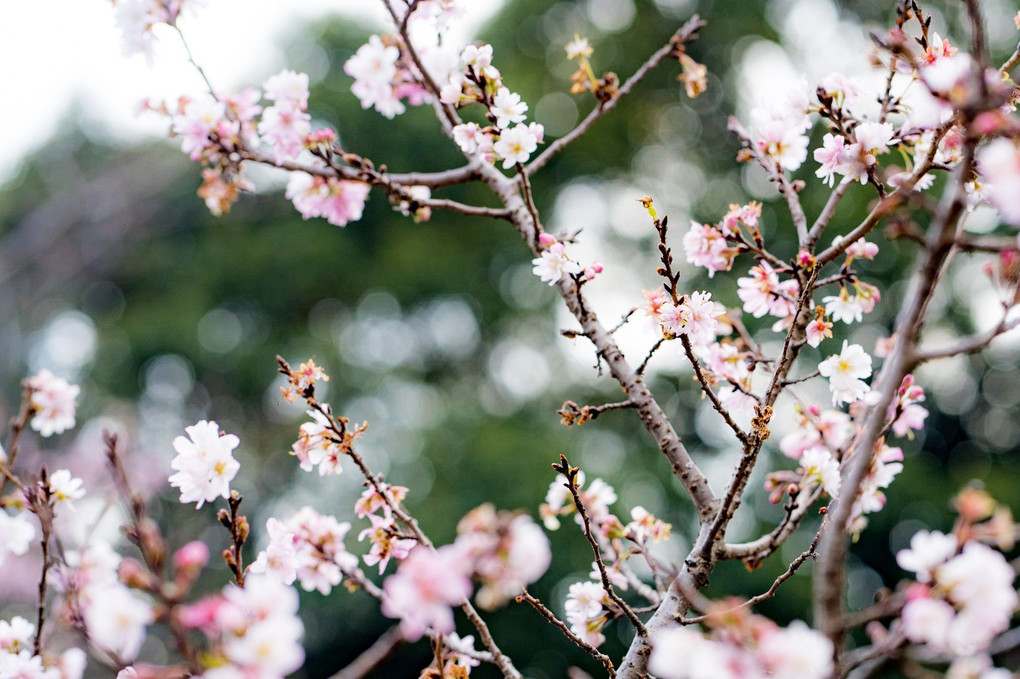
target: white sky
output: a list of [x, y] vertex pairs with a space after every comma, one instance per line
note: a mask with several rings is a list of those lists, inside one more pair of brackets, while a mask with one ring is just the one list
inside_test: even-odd
[[[0, 111], [0, 183], [14, 171], [19, 159], [57, 132], [57, 125], [66, 118], [72, 107], [100, 129], [125, 137], [165, 134], [166, 124], [152, 116], [135, 116], [138, 102], [145, 98], [169, 99], [203, 90], [200, 80], [188, 63], [176, 33], [166, 27], [157, 33], [159, 39], [151, 68], [142, 55], [124, 58], [110, 0], [0, 0], [0, 92], [5, 93]], [[259, 83], [286, 64], [277, 48], [279, 35], [292, 34], [302, 22], [333, 12], [381, 18], [381, 4], [367, 0], [207, 0], [195, 17], [183, 17], [180, 23], [195, 56], [216, 87], [226, 90]], [[499, 7], [502, 2], [489, 2], [471, 18], [473, 25]]]

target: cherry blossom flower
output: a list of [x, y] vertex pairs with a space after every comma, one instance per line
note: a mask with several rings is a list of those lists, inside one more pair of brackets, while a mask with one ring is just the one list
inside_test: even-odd
[[146, 636], [146, 628], [155, 618], [151, 604], [126, 587], [115, 582], [91, 588], [88, 602], [84, 607], [84, 620], [88, 631], [89, 641], [118, 659], [122, 663], [132, 662], [137, 655]]
[[86, 492], [84, 488], [82, 479], [78, 478], [72, 476], [70, 471], [66, 469], [60, 469], [49, 475], [48, 480], [51, 500], [69, 508], [73, 508], [73, 501], [80, 499], [85, 496]]
[[503, 159], [503, 169], [509, 169], [518, 163], [522, 164], [527, 162], [531, 154], [536, 150], [544, 130], [541, 126], [533, 123], [529, 125], [519, 124], [512, 128], [504, 129], [500, 134], [500, 139], [494, 143], [493, 150], [498, 157]]
[[738, 296], [743, 302], [743, 310], [757, 318], [769, 314], [784, 319], [790, 316], [795, 309], [797, 290], [797, 284], [795, 280], [780, 282], [777, 274], [771, 265], [764, 261], [750, 269], [748, 277], [738, 278]]
[[409, 489], [403, 486], [381, 482], [377, 485], [370, 485], [361, 495], [354, 505], [355, 514], [360, 518], [365, 518], [381, 509], [388, 516], [391, 512], [388, 501], [381, 493], [385, 493], [389, 501], [399, 506], [407, 496]]
[[1003, 220], [1014, 226], [1020, 226], [1020, 151], [1014, 143], [1008, 139], [998, 138], [979, 149], [977, 156], [979, 171], [985, 182], [984, 194], [987, 199], [999, 212]]
[[591, 645], [597, 647], [605, 641], [602, 631], [609, 618], [603, 604], [608, 602], [608, 596], [601, 584], [591, 581], [576, 582], [570, 586], [564, 607], [567, 621], [573, 633]]
[[388, 515], [383, 516], [372, 514], [368, 516], [372, 525], [359, 533], [358, 540], [362, 541], [368, 538], [371, 545], [370, 551], [362, 557], [367, 566], [378, 565], [379, 573], [383, 573], [391, 558], [403, 560], [418, 543], [415, 539], [398, 537], [399, 528], [394, 520]]
[[301, 110], [305, 110], [308, 104], [309, 90], [309, 79], [307, 74], [285, 69], [279, 73], [267, 79], [263, 86], [265, 98], [278, 103], [285, 101], [289, 102]]
[[[892, 124], [887, 122], [881, 123], [866, 121], [855, 127], [854, 133], [857, 141], [860, 145], [861, 149], [869, 154], [880, 154], [888, 152], [890, 145], [894, 144], [893, 140], [895, 133]], [[875, 160], [872, 155], [872, 163]]]
[[950, 627], [956, 615], [956, 611], [952, 605], [943, 600], [925, 597], [912, 598], [905, 604], [901, 616], [904, 633], [912, 643], [925, 643], [937, 648], [944, 648], [947, 644], [950, 632]]
[[846, 323], [861, 322], [863, 318], [864, 309], [860, 303], [861, 299], [857, 296], [851, 296], [847, 288], [842, 287], [838, 296], [826, 296], [822, 300], [825, 305], [825, 312], [831, 316], [833, 321]]
[[784, 629], [777, 629], [765, 635], [759, 642], [756, 655], [768, 676], [778, 679], [821, 679], [830, 675], [833, 668], [833, 655], [831, 642], [821, 633], [811, 629], [801, 621], [797, 620]]
[[656, 517], [641, 506], [635, 506], [631, 511], [632, 521], [625, 526], [624, 530], [628, 539], [642, 545], [649, 541], [659, 541], [667, 539], [671, 533], [671, 524], [664, 522]]
[[360, 99], [363, 108], [367, 109], [373, 107], [386, 117], [391, 119], [396, 115], [403, 112], [404, 108], [394, 96], [392, 84], [397, 75], [397, 62], [401, 53], [396, 46], [383, 44], [378, 35], [372, 35], [367, 43], [361, 46], [354, 55], [344, 63], [344, 72], [356, 79], [350, 90]]
[[222, 593], [223, 604], [217, 607], [216, 633], [219, 638], [224, 660], [242, 676], [263, 679], [281, 679], [300, 668], [304, 661], [304, 651], [299, 642], [304, 630], [302, 622], [297, 615], [299, 602], [296, 591], [267, 576], [256, 574], [246, 580], [246, 587], [242, 589], [233, 584], [226, 585]]
[[217, 148], [212, 136], [220, 129], [220, 125], [225, 122], [230, 126], [230, 121], [226, 121], [226, 109], [223, 102], [209, 99], [200, 99], [188, 102], [184, 108], [183, 112], [173, 118], [173, 133], [181, 137], [181, 148], [184, 153], [188, 154], [192, 161], [201, 161], [208, 150]]
[[33, 415], [30, 426], [43, 437], [59, 434], [75, 426], [75, 414], [76, 400], [81, 390], [77, 385], [71, 385], [65, 380], [55, 376], [48, 369], [44, 369], [25, 382], [32, 390], [30, 399]]
[[738, 248], [728, 246], [726, 239], [720, 231], [711, 226], [692, 221], [691, 228], [684, 236], [682, 241], [686, 252], [687, 261], [693, 264], [707, 269], [711, 279], [717, 271], [728, 271], [732, 268], [733, 260], [739, 252]]
[[303, 172], [295, 172], [291, 174], [285, 194], [286, 198], [291, 200], [304, 219], [323, 217], [330, 223], [337, 226], [344, 226], [349, 222], [361, 219], [370, 188], [366, 183], [313, 176]]
[[457, 125], [453, 129], [454, 140], [462, 151], [467, 154], [474, 154], [484, 145], [485, 141], [492, 139], [482, 131], [477, 123], [470, 122]]
[[687, 334], [694, 346], [705, 346], [715, 341], [718, 325], [717, 318], [725, 313], [725, 309], [721, 304], [711, 301], [711, 292], [694, 292], [677, 305], [667, 301], [662, 305], [661, 314], [663, 330], [672, 335]]
[[507, 87], [500, 87], [493, 97], [493, 103], [489, 111], [496, 119], [496, 126], [501, 130], [507, 130], [512, 124], [524, 122], [525, 113], [528, 109], [527, 103], [522, 101], [520, 95], [512, 92]]
[[556, 284], [565, 276], [571, 276], [581, 274], [583, 270], [580, 264], [569, 258], [566, 253], [564, 244], [555, 240], [543, 250], [538, 258], [532, 260], [534, 274], [551, 286]]
[[653, 637], [653, 645], [648, 667], [649, 671], [656, 676], [665, 679], [735, 679], [739, 675], [728, 657], [736, 652], [706, 637], [694, 628], [676, 626], [660, 630]]
[[309, 114], [293, 101], [282, 99], [274, 105], [265, 109], [258, 125], [258, 132], [270, 146], [277, 162], [296, 158], [305, 149], [305, 141], [311, 131]]
[[[614, 488], [600, 478], [593, 480], [588, 488], [584, 488], [586, 480], [584, 472], [579, 470], [576, 479], [580, 497], [595, 527], [610, 515], [609, 506], [618, 501]], [[550, 483], [544, 502], [538, 510], [546, 529], [555, 530], [560, 526], [558, 516], [572, 514], [576, 511], [571, 493], [561, 477]], [[576, 522], [581, 523], [580, 515], [575, 515]]]
[[821, 179], [829, 186], [833, 186], [836, 173], [849, 176], [852, 160], [856, 154], [851, 152], [851, 147], [846, 146], [846, 141], [843, 136], [826, 133], [823, 138], [823, 146], [813, 152], [813, 159], [821, 165], [816, 171], [816, 176]]
[[872, 368], [872, 359], [858, 343], [851, 345], [845, 340], [840, 354], [833, 355], [821, 362], [818, 369], [821, 375], [829, 379], [830, 388], [833, 393], [833, 404], [846, 403], [852, 403], [869, 391], [870, 387], [862, 380], [871, 376]]
[[266, 523], [271, 542], [250, 567], [251, 572], [268, 574], [281, 583], [288, 585], [298, 580], [305, 591], [317, 590], [325, 596], [342, 581], [344, 572], [357, 568], [357, 558], [348, 552], [344, 543], [344, 538], [351, 527], [350, 523], [337, 521], [334, 517], [320, 514], [306, 505], [285, 522], [271, 517]]
[[568, 60], [576, 58], [585, 58], [589, 57], [593, 54], [593, 50], [587, 38], [583, 38], [575, 34], [575, 38], [565, 46], [566, 55]]
[[471, 583], [467, 576], [465, 560], [460, 550], [449, 544], [436, 550], [421, 546], [415, 548], [401, 564], [396, 573], [386, 578], [383, 585], [385, 596], [382, 606], [383, 614], [393, 618], [399, 618], [402, 635], [409, 641], [418, 640], [430, 627], [435, 633], [446, 634], [454, 631], [454, 622], [451, 607], [459, 605], [467, 600], [471, 592]]
[[292, 446], [291, 453], [298, 458], [302, 470], [311, 471], [317, 467], [320, 476], [341, 474], [343, 470], [341, 463], [343, 452], [340, 445], [334, 437], [329, 420], [319, 411], [310, 410], [306, 413], [312, 418], [311, 422], [302, 423], [298, 439]]
[[832, 329], [834, 324], [824, 318], [816, 318], [805, 327], [806, 339], [809, 346], [817, 348], [823, 339], [833, 337]]
[[840, 475], [839, 464], [828, 450], [822, 446], [814, 446], [802, 452], [800, 459], [804, 488], [808, 489], [821, 485], [824, 491], [832, 497], [838, 497], [841, 479]]
[[759, 138], [757, 144], [762, 153], [771, 158], [780, 168], [792, 171], [798, 169], [807, 157], [808, 137], [799, 129], [790, 127], [780, 120], [771, 120], [758, 127]]
[[493, 52], [493, 48], [490, 44], [472, 45], [465, 46], [460, 55], [460, 61], [465, 68], [471, 68], [475, 74], [494, 81], [499, 79], [499, 72], [492, 67]]
[[931, 581], [932, 575], [938, 566], [942, 565], [956, 553], [958, 546], [957, 538], [952, 535], [946, 535], [937, 531], [925, 531], [921, 530], [912, 536], [909, 549], [901, 550], [897, 553], [896, 560], [900, 567], [914, 573], [918, 581], [924, 583]]
[[229, 486], [241, 465], [232, 457], [232, 452], [239, 444], [238, 436], [230, 434], [222, 434], [216, 422], [203, 420], [185, 429], [188, 437], [179, 436], [172, 442], [178, 454], [170, 464], [177, 472], [169, 477], [170, 484], [181, 491], [180, 502], [184, 503], [197, 502], [196, 508], [201, 508], [204, 503], [219, 497], [227, 498], [231, 492]]
[[9, 653], [18, 653], [22, 651], [31, 649], [36, 626], [21, 616], [14, 616], [10, 621], [0, 620], [0, 650]]
[[481, 607], [490, 610], [502, 605], [521, 592], [525, 586], [534, 582], [545, 573], [552, 559], [548, 538], [528, 515], [515, 515], [505, 512], [497, 513], [492, 505], [487, 503], [473, 510], [462, 518], [457, 527], [458, 536], [455, 542], [473, 565], [473, 578], [482, 584], [475, 598]]

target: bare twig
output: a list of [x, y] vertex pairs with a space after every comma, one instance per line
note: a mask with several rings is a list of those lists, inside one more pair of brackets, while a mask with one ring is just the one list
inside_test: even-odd
[[571, 143], [582, 136], [603, 116], [615, 107], [619, 100], [625, 96], [653, 70], [672, 54], [678, 46], [691, 42], [697, 37], [697, 32], [706, 24], [695, 14], [676, 32], [669, 43], [652, 54], [640, 68], [621, 85], [613, 97], [599, 104], [572, 130], [549, 145], [543, 152], [526, 166], [526, 174], [530, 176], [546, 165], [550, 159]]
[[854, 458], [849, 464], [841, 485], [841, 499], [834, 501], [829, 524], [823, 535], [814, 585], [815, 622], [833, 643], [836, 660], [840, 660], [845, 633], [843, 621], [845, 556], [848, 545], [846, 532], [854, 501], [872, 462], [875, 445], [887, 423], [885, 415], [903, 378], [914, 366], [910, 358], [919, 330], [926, 301], [934, 292], [934, 283], [952, 249], [958, 222], [965, 209], [967, 198], [966, 186], [974, 167], [975, 140], [968, 139], [964, 141], [963, 155], [955, 183], [929, 229], [926, 249], [911, 280], [911, 290], [902, 306], [894, 328], [895, 342], [872, 388], [879, 396], [862, 417], [862, 433], [855, 447]]
[[31, 487], [26, 487], [26, 500], [30, 510], [38, 518], [42, 535], [40, 541], [42, 556], [42, 562], [37, 597], [37, 619], [34, 643], [34, 655], [41, 657], [43, 632], [46, 619], [46, 601], [48, 573], [53, 564], [50, 555], [50, 545], [53, 528], [53, 521], [55, 516], [46, 467], [42, 467], [39, 481]]
[[616, 593], [609, 578], [599, 545], [592, 532], [591, 522], [584, 504], [580, 496], [577, 481], [578, 468], [570, 465], [565, 456], [561, 454], [559, 463], [553, 465], [554, 469], [565, 477], [567, 481], [566, 485], [572, 496], [575, 507], [581, 519], [585, 537], [591, 547], [601, 579], [603, 588], [610, 600], [629, 620], [639, 635], [643, 637], [647, 637], [647, 631], [643, 623], [629, 606]]
[[13, 473], [14, 466], [20, 447], [20, 440], [23, 430], [27, 426], [34, 407], [31, 399], [33, 390], [27, 381], [23, 381], [22, 398], [18, 414], [10, 420], [11, 437], [7, 449], [7, 459], [0, 463], [0, 470], [2, 474], [0, 478], [0, 496], [2, 496], [8, 479], [23, 492], [24, 488], [21, 482]]
[[702, 391], [709, 399], [715, 409], [734, 433], [737, 438], [741, 443], [746, 445], [749, 437], [732, 418], [727, 408], [723, 405], [707, 380], [700, 366], [700, 362], [694, 354], [692, 345], [689, 338], [686, 334], [681, 334], [680, 338], [686, 355], [693, 368]]
[[[761, 594], [752, 597], [732, 609], [723, 612], [751, 607], [766, 600], [773, 598], [783, 584], [793, 576], [803, 563], [815, 556], [815, 551], [822, 535], [823, 524], [812, 540], [808, 548], [792, 561], [786, 571], [779, 575], [768, 589]], [[681, 624], [691, 624], [702, 623], [709, 617], [704, 615], [693, 618], [686, 618], [681, 620]]]
[[567, 625], [557, 618], [555, 614], [538, 599], [533, 596], [526, 589], [517, 598], [518, 602], [525, 602], [530, 605], [549, 622], [560, 630], [567, 638], [602, 664], [606, 669], [610, 677], [616, 677], [616, 671], [611, 659], [573, 633]]
[[[436, 188], [461, 184], [477, 180], [478, 174], [475, 165], [470, 163], [462, 167], [431, 173], [400, 173], [376, 172], [377, 185], [422, 186]], [[261, 149], [246, 148], [239, 151], [242, 159], [290, 171], [298, 171], [325, 178], [336, 178], [354, 181], [367, 181], [363, 170], [344, 166], [326, 166], [287, 160], [278, 160], [271, 154]]]
[[913, 363], [918, 364], [934, 360], [965, 354], [975, 353], [985, 348], [996, 338], [1020, 325], [1020, 317], [1007, 321], [1005, 316], [998, 324], [988, 331], [967, 337], [957, 343], [942, 349], [935, 349], [924, 351], [917, 351], [913, 356]]
[[649, 362], [653, 356], [666, 340], [666, 338], [659, 338], [651, 348], [643, 360], [641, 364], [637, 367], [636, 372], [639, 375], [643, 375]]
[[387, 659], [403, 641], [400, 631], [398, 626], [393, 626], [385, 632], [367, 649], [344, 668], [332, 675], [329, 679], [361, 679]]

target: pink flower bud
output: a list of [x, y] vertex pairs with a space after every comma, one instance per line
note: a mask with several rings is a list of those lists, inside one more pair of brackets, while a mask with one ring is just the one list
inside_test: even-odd
[[556, 238], [550, 234], [546, 233], [541, 233], [539, 236], [539, 241], [543, 246], [548, 247], [552, 245], [557, 242]]
[[931, 591], [929, 586], [919, 583], [913, 583], [906, 589], [906, 597], [909, 602], [918, 599], [929, 598]]
[[203, 541], [196, 540], [188, 543], [179, 549], [174, 555], [174, 564], [177, 569], [197, 570], [202, 568], [208, 563], [210, 555], [207, 545]]
[[981, 135], [991, 135], [1003, 128], [1006, 122], [1000, 111], [985, 111], [976, 116], [973, 123], [973, 127], [976, 132]]

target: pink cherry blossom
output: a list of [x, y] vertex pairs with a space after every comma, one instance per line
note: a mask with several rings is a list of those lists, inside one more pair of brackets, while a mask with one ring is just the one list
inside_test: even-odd
[[303, 172], [293, 172], [289, 181], [285, 195], [295, 206], [305, 219], [324, 216], [331, 225], [344, 226], [349, 222], [361, 219], [370, 188], [366, 183], [313, 176]]
[[385, 596], [382, 606], [383, 614], [393, 618], [399, 618], [402, 635], [409, 641], [417, 640], [429, 629], [440, 634], [446, 634], [454, 631], [454, 622], [451, 608], [466, 601], [471, 592], [471, 583], [467, 576], [469, 565], [460, 550], [449, 544], [436, 550], [422, 546], [416, 547], [401, 564], [396, 573], [386, 578], [383, 585]]
[[990, 142], [979, 150], [977, 155], [979, 171], [986, 183], [984, 193], [987, 199], [999, 212], [1003, 220], [1015, 226], [1020, 226], [1020, 151], [1014, 143], [1007, 139], [999, 138]]
[[731, 269], [735, 256], [740, 252], [737, 248], [729, 246], [722, 232], [711, 226], [692, 221], [690, 230], [683, 236], [683, 244], [688, 262], [708, 269], [710, 279], [717, 271], [727, 271]]

